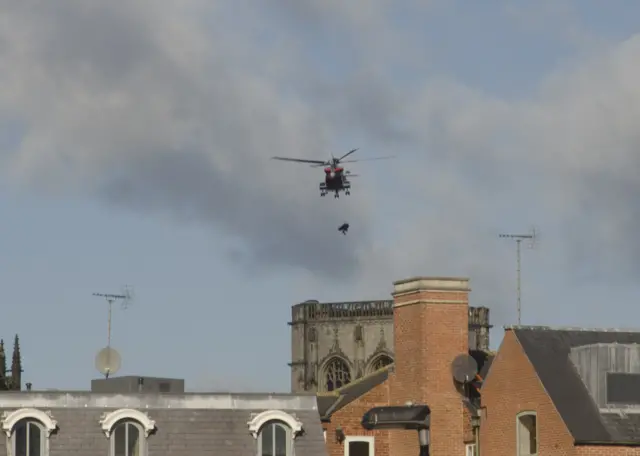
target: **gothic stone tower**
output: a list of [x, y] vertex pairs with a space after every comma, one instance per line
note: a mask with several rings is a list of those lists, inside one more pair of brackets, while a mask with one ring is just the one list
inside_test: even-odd
[[[393, 319], [394, 305], [393, 299], [373, 301], [324, 303], [309, 301], [292, 306], [292, 320], [289, 324], [292, 330], [291, 389], [292, 393], [330, 391], [394, 362], [394, 323]], [[488, 350], [489, 342], [489, 309], [482, 307], [477, 308], [469, 307], [469, 349]]]

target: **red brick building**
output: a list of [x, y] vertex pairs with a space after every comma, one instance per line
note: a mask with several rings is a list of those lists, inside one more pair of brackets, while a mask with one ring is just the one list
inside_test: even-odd
[[325, 424], [327, 447], [331, 456], [389, 455], [398, 456], [415, 456], [419, 450], [417, 434], [413, 431], [365, 431], [361, 424], [363, 414], [372, 407], [385, 405], [428, 404], [432, 411], [431, 424], [431, 455], [465, 454], [467, 444], [473, 445], [476, 438], [471, 428], [470, 403], [480, 397], [472, 391], [465, 395], [461, 393], [451, 374], [451, 363], [459, 354], [471, 354], [478, 362], [482, 374], [488, 367], [490, 358], [486, 352], [469, 351], [469, 291], [467, 279], [451, 278], [414, 278], [394, 283], [394, 338], [395, 362], [340, 389], [327, 393], [318, 393], [318, 403], [321, 416]]
[[[318, 406], [324, 427], [329, 456], [414, 456], [420, 453], [416, 431], [366, 431], [361, 424], [364, 413], [373, 407], [390, 405], [427, 404], [431, 409], [431, 456], [465, 455], [470, 456], [589, 455], [640, 456], [640, 333], [539, 327], [509, 327], [497, 354], [470, 352], [468, 343], [469, 293], [468, 280], [459, 278], [415, 278], [394, 283], [394, 330], [395, 362], [332, 392], [318, 394]], [[478, 362], [478, 375], [475, 381], [463, 387], [453, 380], [451, 363], [460, 354], [469, 354]]]
[[480, 430], [481, 456], [524, 455], [536, 454], [553, 456], [568, 455], [582, 456], [593, 455], [631, 456], [640, 454], [640, 332], [519, 326], [506, 328], [505, 336], [482, 388], [482, 424]]

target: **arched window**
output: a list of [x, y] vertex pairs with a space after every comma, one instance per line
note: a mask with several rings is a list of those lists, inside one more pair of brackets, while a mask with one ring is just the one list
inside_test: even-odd
[[143, 456], [146, 449], [145, 444], [144, 432], [140, 423], [133, 420], [122, 420], [115, 425], [111, 434], [110, 442], [111, 448], [110, 456]]
[[381, 355], [374, 359], [374, 360], [371, 365], [371, 372], [373, 372], [383, 368], [393, 363], [393, 359], [386, 355]]
[[103, 431], [110, 441], [110, 456], [146, 456], [147, 452], [147, 438], [151, 432], [155, 431], [155, 421], [151, 420], [145, 413], [134, 409], [119, 409], [105, 414], [100, 421]]
[[332, 391], [348, 384], [351, 382], [351, 375], [349, 367], [345, 361], [336, 357], [331, 360], [327, 365], [325, 370], [326, 388], [327, 391]]
[[48, 456], [49, 450], [49, 439], [50, 435], [57, 427], [57, 422], [52, 418], [51, 414], [37, 409], [25, 408], [8, 412], [4, 412], [2, 416], [2, 428], [6, 434], [8, 439], [8, 447], [12, 449], [12, 456]]
[[291, 428], [284, 423], [279, 421], [269, 421], [260, 430], [258, 438], [258, 456], [293, 456], [293, 441], [291, 433]]
[[18, 422], [14, 427], [12, 438], [13, 456], [44, 456], [46, 452], [45, 444], [46, 440], [44, 427], [41, 423], [35, 420], [27, 418]]
[[294, 456], [294, 438], [303, 431], [302, 422], [298, 420], [295, 416], [281, 410], [267, 410], [257, 414], [252, 414], [251, 418], [248, 422], [249, 430], [251, 434], [257, 441], [257, 456]]
[[538, 440], [537, 417], [536, 413], [532, 411], [520, 412], [516, 417], [516, 422], [517, 428], [516, 432], [517, 448], [517, 456], [534, 456], [538, 454]]

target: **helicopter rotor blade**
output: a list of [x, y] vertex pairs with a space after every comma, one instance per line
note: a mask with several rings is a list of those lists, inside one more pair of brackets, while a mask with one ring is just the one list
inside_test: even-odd
[[386, 156], [388, 157], [383, 157], [365, 158], [357, 160], [348, 160], [340, 163], [353, 163], [365, 161], [382, 160], [397, 158], [394, 156]]
[[274, 156], [276, 157], [272, 157], [272, 159], [283, 161], [295, 162], [300, 163], [314, 164], [318, 166], [322, 166], [326, 165], [326, 161], [317, 160], [303, 159], [296, 158], [280, 157]]
[[338, 159], [338, 162], [342, 162], [345, 158], [360, 149], [358, 148], [357, 148], [350, 150], [350, 151]]

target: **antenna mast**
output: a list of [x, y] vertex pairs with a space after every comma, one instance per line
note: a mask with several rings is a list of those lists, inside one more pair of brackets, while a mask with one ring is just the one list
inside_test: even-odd
[[130, 290], [126, 286], [122, 294], [111, 294], [93, 293], [93, 296], [100, 297], [106, 299], [108, 306], [108, 323], [107, 346], [108, 349], [111, 345], [112, 314], [112, 307], [114, 302], [120, 300], [122, 301], [122, 310], [126, 309], [129, 305], [132, 298]]
[[517, 241], [516, 242], [517, 270], [517, 324], [521, 325], [521, 244], [523, 240], [530, 240], [529, 248], [533, 248], [537, 237], [536, 229], [534, 227], [529, 234], [499, 234], [499, 238], [505, 238]]

